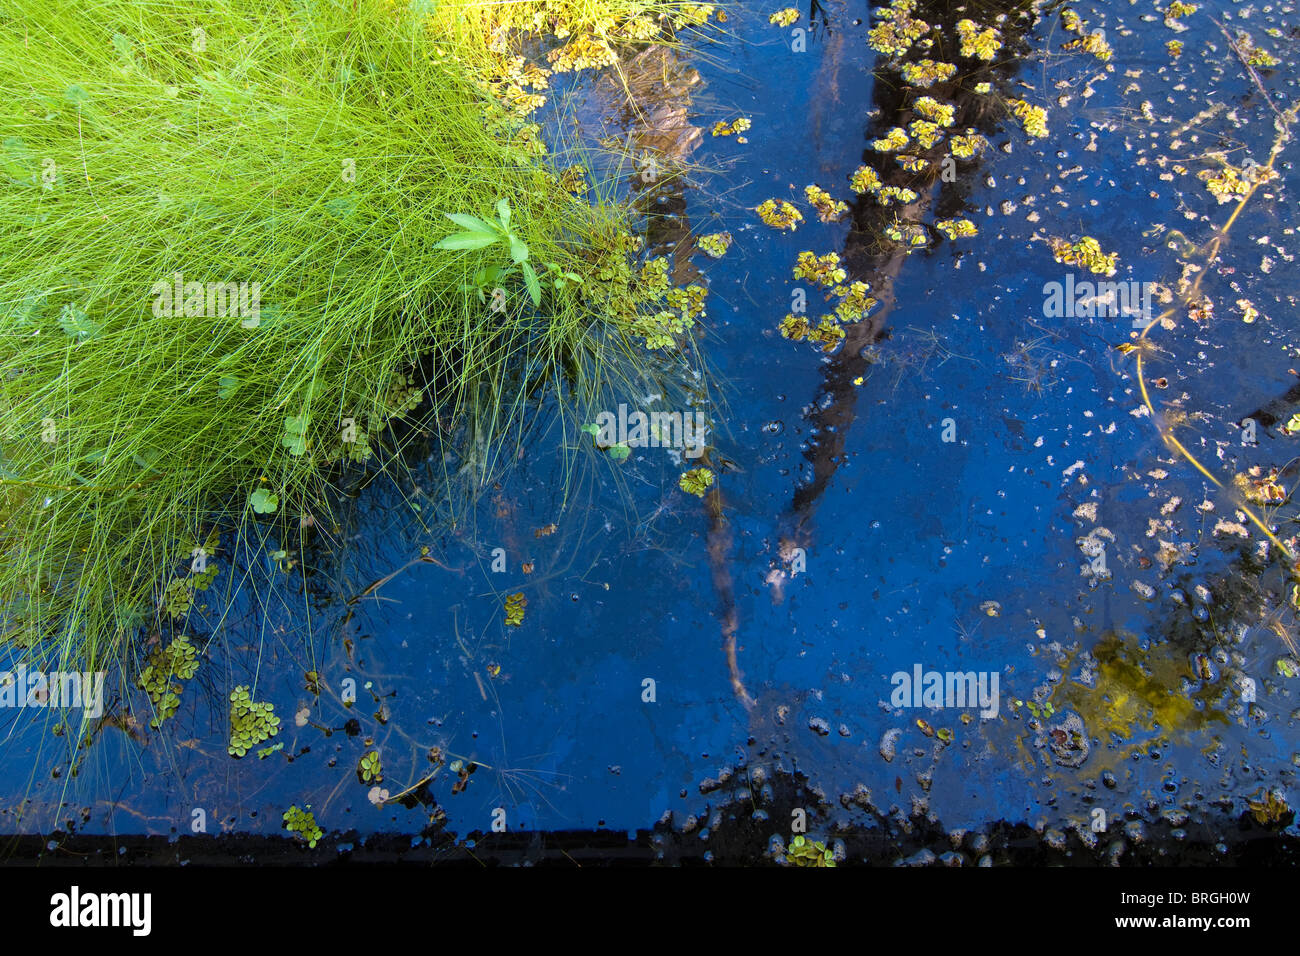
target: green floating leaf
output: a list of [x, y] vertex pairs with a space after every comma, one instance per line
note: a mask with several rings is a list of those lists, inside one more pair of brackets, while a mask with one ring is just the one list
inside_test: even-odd
[[690, 470], [680, 476], [679, 481], [679, 486], [683, 491], [702, 498], [714, 481], [714, 473], [709, 469], [700, 467]]
[[278, 497], [267, 489], [259, 488], [250, 495], [249, 502], [255, 512], [264, 514], [273, 513], [278, 509]]
[[621, 462], [627, 459], [631, 453], [631, 448], [625, 443], [621, 442], [610, 446], [607, 450], [608, 456], [614, 461]]
[[232, 376], [223, 376], [219, 379], [218, 386], [218, 397], [223, 400], [230, 399], [238, 388], [240, 383], [238, 379]]

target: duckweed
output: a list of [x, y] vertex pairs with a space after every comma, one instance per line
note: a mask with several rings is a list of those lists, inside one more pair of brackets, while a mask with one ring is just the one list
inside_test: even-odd
[[358, 768], [358, 772], [364, 783], [381, 783], [383, 778], [381, 756], [377, 750], [372, 750], [362, 756]]
[[967, 219], [946, 219], [935, 222], [935, 228], [951, 240], [961, 237], [973, 237], [979, 233], [974, 223]]
[[1011, 99], [1009, 103], [1013, 114], [1020, 122], [1027, 135], [1034, 139], [1048, 136], [1047, 113], [1043, 107], [1035, 106], [1023, 100]]
[[733, 240], [731, 233], [727, 232], [720, 232], [700, 236], [697, 240], [697, 247], [712, 258], [719, 259], [727, 252]]
[[942, 128], [936, 123], [926, 120], [916, 119], [909, 124], [908, 131], [923, 149], [929, 149], [943, 137]]
[[780, 230], [789, 230], [793, 232], [804, 218], [797, 208], [787, 201], [778, 201], [774, 199], [767, 199], [755, 209], [761, 220], [767, 225]]
[[880, 152], [891, 152], [901, 150], [909, 144], [909, 139], [906, 132], [901, 127], [894, 127], [882, 138], [874, 140], [869, 144], [873, 150]]
[[1095, 238], [1084, 236], [1077, 242], [1072, 244], [1060, 239], [1050, 239], [1051, 249], [1057, 262], [1070, 265], [1079, 265], [1096, 274], [1114, 275], [1117, 267], [1118, 253], [1106, 254], [1102, 252], [1100, 244]]
[[191, 679], [198, 670], [197, 650], [190, 642], [188, 636], [182, 635], [172, 640], [165, 648], [158, 646], [150, 653], [147, 664], [137, 679], [137, 685], [147, 693], [153, 705], [155, 715], [150, 721], [150, 726], [156, 729], [176, 712], [183, 687], [178, 681]]
[[785, 856], [789, 865], [805, 867], [835, 867], [834, 854], [823, 842], [807, 840], [803, 835], [796, 835], [791, 841], [786, 851]]
[[960, 56], [991, 62], [1002, 45], [999, 31], [991, 27], [983, 28], [970, 19], [962, 19], [955, 25], [960, 41]]
[[881, 21], [868, 33], [868, 44], [876, 51], [887, 56], [898, 57], [905, 55], [914, 43], [930, 30], [929, 24], [922, 20], [911, 17], [916, 5], [915, 0], [893, 0], [890, 7], [877, 11]]
[[907, 83], [922, 88], [928, 88], [937, 83], [945, 82], [956, 76], [957, 68], [954, 64], [934, 60], [926, 58], [915, 62], [910, 62], [902, 64], [901, 71], [904, 79]]
[[852, 173], [850, 180], [850, 188], [854, 193], [861, 194], [874, 191], [880, 188], [881, 184], [880, 178], [874, 169], [865, 165], [861, 165]]
[[702, 498], [714, 482], [714, 473], [708, 468], [700, 467], [689, 470], [679, 477], [679, 487], [685, 492]]
[[953, 125], [955, 117], [955, 105], [942, 103], [930, 96], [922, 96], [915, 101], [912, 108], [922, 116], [944, 127], [949, 127]]
[[273, 705], [267, 702], [252, 702], [247, 685], [239, 685], [230, 695], [231, 736], [228, 751], [232, 756], [242, 757], [252, 748], [278, 734], [280, 721], [273, 711]]
[[788, 27], [799, 20], [800, 14], [796, 8], [792, 7], [786, 7], [774, 13], [769, 16], [769, 23], [782, 27]]
[[987, 139], [969, 128], [966, 133], [953, 136], [950, 142], [950, 152], [953, 157], [964, 160], [973, 158], [985, 150], [988, 146]]
[[849, 211], [846, 203], [835, 199], [827, 192], [814, 184], [805, 187], [805, 195], [808, 201], [817, 211], [819, 218], [822, 222], [834, 222], [842, 218]]
[[716, 122], [712, 128], [711, 135], [715, 137], [721, 136], [725, 137], [735, 135], [738, 143], [748, 143], [747, 139], [739, 134], [749, 130], [752, 125], [750, 118], [740, 117], [728, 123], [721, 121]]
[[300, 809], [295, 805], [283, 814], [284, 828], [306, 842], [310, 848], [314, 848], [318, 840], [323, 837], [323, 831], [319, 828], [309, 805], [304, 809]]
[[803, 278], [829, 288], [843, 282], [846, 277], [846, 271], [841, 267], [839, 256], [833, 252], [819, 257], [810, 251], [799, 252], [793, 274], [795, 279]]
[[522, 625], [527, 604], [527, 599], [521, 591], [507, 596], [504, 603], [505, 615], [505, 625], [517, 627]]

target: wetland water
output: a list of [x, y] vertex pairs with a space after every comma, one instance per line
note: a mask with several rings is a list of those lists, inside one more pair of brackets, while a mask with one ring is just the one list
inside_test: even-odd
[[[1296, 440], [1282, 432], [1296, 368], [1294, 143], [1279, 154], [1276, 179], [1251, 201], [1202, 281], [1213, 315], [1181, 309], [1149, 331], [1144, 371], [1157, 416], [1144, 407], [1128, 316], [1045, 316], [1045, 285], [1065, 279], [1049, 241], [1094, 236], [1119, 259], [1115, 280], [1176, 286], [1235, 205], [1218, 205], [1195, 174], [1249, 156], [1266, 163], [1280, 112], [1295, 100], [1295, 3], [1209, 3], [1171, 29], [1153, 3], [1074, 5], [1114, 48], [1110, 61], [1068, 50], [1059, 10], [997, 3], [961, 14], [918, 7], [916, 15], [948, 26], [964, 14], [999, 26], [1006, 52], [986, 77], [1002, 94], [1048, 107], [1049, 136], [1030, 140], [1011, 113], [963, 90], [962, 121], [988, 138], [988, 149], [922, 189], [908, 216], [969, 218], [979, 235], [901, 252], [881, 244], [882, 212], [847, 186], [877, 138], [906, 123], [899, 80], [867, 42], [875, 10], [855, 1], [813, 4], [789, 28], [768, 23], [776, 4], [731, 4], [724, 34], [645, 64], [640, 118], [620, 117], [596, 83], [573, 90], [590, 137], [620, 135], [687, 166], [668, 189], [632, 173], [623, 182], [655, 216], [650, 241], [677, 252], [675, 276], [698, 270], [710, 291], [700, 339], [715, 384], [697, 405], [707, 418], [718, 491], [701, 500], [680, 490], [674, 449], [636, 446], [622, 463], [584, 455], [566, 482], [561, 471], [571, 450], [558, 424], [539, 411], [507, 477], [482, 491], [471, 519], [450, 530], [438, 523], [441, 458], [416, 469], [415, 487], [372, 481], [349, 506], [339, 553], [282, 572], [266, 556], [242, 559], [268, 586], [236, 602], [165, 736], [124, 717], [120, 692], [71, 776], [66, 748], [37, 711], [3, 712], [1, 829], [11, 833], [190, 834], [201, 809], [207, 833], [280, 834], [285, 809], [309, 804], [323, 832], [464, 837], [493, 829], [638, 831], [662, 822], [708, 841], [723, 812], [789, 837], [771, 782], [791, 773], [825, 800], [810, 815], [809, 838], [832, 840], [834, 824], [904, 828], [917, 814], [952, 830], [1025, 823], [1050, 839], [1139, 839], [1150, 825], [1223, 827], [1295, 789], [1297, 679], [1285, 641], [1296, 625], [1287, 582], [1230, 486], [1234, 474], [1291, 462]], [[799, 287], [816, 317], [823, 292], [790, 272], [800, 252], [835, 253], [882, 301], [832, 355], [779, 334]], [[233, 761], [226, 753], [228, 688], [253, 683], [282, 719], [277, 751]], [[1246, 30], [1285, 62], [1252, 78], [1233, 55], [1221, 27]], [[806, 218], [792, 234], [765, 227], [753, 210], [769, 197], [797, 202]], [[820, 222], [803, 198], [810, 183], [853, 206], [842, 222]], [[690, 253], [689, 236], [726, 231], [734, 238], [723, 259]], [[1160, 435], [1164, 427], [1230, 488], [1216, 487]], [[521, 591], [528, 601], [521, 627], [504, 624], [502, 597]], [[382, 755], [382, 781], [361, 780], [357, 763], [372, 750]], [[710, 130], [741, 115], [752, 120], [743, 142]], [[1294, 507], [1259, 509], [1289, 539]], [[650, 386], [623, 399], [631, 410], [660, 408]], [[1257, 442], [1245, 444], [1239, 422], [1260, 410]]]

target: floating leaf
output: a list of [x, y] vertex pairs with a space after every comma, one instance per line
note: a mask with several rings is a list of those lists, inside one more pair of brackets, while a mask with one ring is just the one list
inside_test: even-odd
[[527, 600], [521, 591], [507, 596], [505, 601], [506, 625], [518, 627], [523, 621]]
[[255, 512], [263, 514], [274, 513], [278, 507], [278, 497], [266, 489], [260, 487], [250, 495], [249, 502]]
[[710, 469], [701, 467], [687, 471], [679, 477], [679, 487], [684, 491], [698, 497], [703, 497], [714, 482], [714, 474]]

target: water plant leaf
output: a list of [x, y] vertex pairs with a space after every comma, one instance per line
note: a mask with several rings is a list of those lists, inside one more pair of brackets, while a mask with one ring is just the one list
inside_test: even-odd
[[508, 229], [511, 216], [511, 211], [507, 200], [503, 198], [497, 201], [496, 208], [501, 225], [504, 229]]
[[541, 302], [541, 286], [535, 271], [527, 261], [523, 261], [519, 263], [523, 272], [525, 283], [534, 306], [540, 306]]
[[278, 497], [266, 489], [260, 487], [250, 495], [249, 502], [255, 512], [264, 514], [276, 512], [278, 506]]
[[516, 264], [525, 265], [529, 257], [529, 252], [525, 243], [513, 236], [509, 236], [509, 240], [512, 259]]
[[225, 400], [231, 398], [240, 385], [239, 380], [232, 376], [221, 376], [218, 382], [218, 398]]
[[486, 234], [474, 232], [463, 232], [448, 236], [436, 243], [434, 248], [455, 251], [480, 249], [493, 244], [499, 240], [495, 234]]
[[714, 482], [714, 473], [709, 469], [701, 467], [689, 470], [681, 475], [679, 479], [679, 487], [684, 491], [698, 497], [703, 497]]
[[621, 442], [610, 446], [606, 451], [611, 460], [618, 462], [626, 460], [630, 455], [632, 449], [625, 443]]
[[517, 593], [506, 596], [505, 605], [506, 618], [505, 623], [510, 626], [522, 626], [527, 600], [522, 592]]
[[89, 341], [98, 337], [101, 330], [98, 324], [87, 317], [86, 313], [74, 304], [67, 304], [62, 309], [58, 320], [60, 326], [65, 333], [81, 341]]
[[498, 233], [498, 229], [491, 224], [477, 217], [466, 214], [453, 214], [449, 213], [445, 216], [468, 232], [495, 237]]

